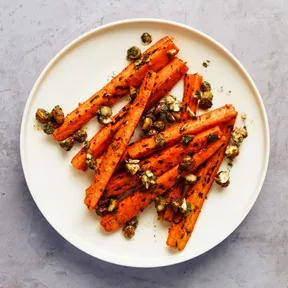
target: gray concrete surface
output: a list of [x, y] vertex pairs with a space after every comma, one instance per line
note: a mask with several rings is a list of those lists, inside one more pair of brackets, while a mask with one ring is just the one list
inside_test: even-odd
[[[92, 287], [140, 287], [188, 287], [214, 288], [247, 287], [276, 287], [283, 288], [288, 287], [288, 159], [288, 140], [287, 136], [288, 116], [287, 110], [288, 104], [288, 6], [287, 0], [177, 0], [170, 1], [152, 0], [141, 1], [127, 0], [104, 1], [95, 0], [0, 0], [0, 215], [0, 287], [6, 288], [23, 287], [35, 288]], [[109, 22], [134, 17], [153, 17], [169, 19], [190, 25], [207, 33], [226, 46], [242, 62], [254, 79], [262, 95], [269, 117], [271, 133], [271, 156], [268, 174], [260, 196], [252, 211], [238, 229], [227, 239], [216, 248], [196, 259], [182, 264], [165, 268], [141, 270], [115, 266], [92, 258], [78, 250], [61, 238], [45, 220], [35, 205], [27, 188], [21, 167], [19, 151], [19, 136], [21, 119], [25, 103], [36, 78], [47, 63], [60, 49], [72, 40], [88, 30]]]

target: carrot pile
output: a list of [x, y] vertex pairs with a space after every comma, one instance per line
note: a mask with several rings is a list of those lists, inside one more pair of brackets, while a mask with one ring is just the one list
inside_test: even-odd
[[[97, 158], [102, 155], [105, 150], [107, 146], [112, 140], [113, 136], [122, 124], [124, 120], [126, 114], [129, 109], [131, 104], [129, 103], [123, 107], [116, 115], [112, 117], [112, 121], [107, 125], [102, 127], [89, 142], [90, 142], [89, 148], [87, 152], [86, 151], [83, 149], [76, 154], [72, 160], [72, 164], [76, 169], [81, 170], [86, 170], [84, 163], [86, 158], [86, 154], [88, 153], [92, 155]], [[165, 66], [157, 73], [152, 91], [149, 100], [145, 109], [148, 110], [153, 107], [155, 103], [156, 103], [169, 92], [188, 70], [188, 68], [184, 62], [176, 57], [169, 63], [169, 64]]]
[[90, 210], [95, 209], [97, 204], [103, 193], [110, 179], [131, 139], [149, 99], [153, 86], [155, 81], [156, 73], [152, 71], [148, 71], [141, 85], [139, 95], [131, 106], [123, 123], [113, 138], [113, 139], [107, 150], [105, 153], [98, 170], [96, 172], [95, 177], [91, 186], [86, 190], [86, 194], [85, 203]]
[[[73, 158], [71, 162], [74, 168], [83, 171], [87, 170], [87, 159], [93, 159], [95, 174], [91, 184], [86, 190], [85, 204], [89, 210], [96, 210], [101, 217], [100, 225], [108, 232], [116, 230], [122, 226], [136, 229], [135, 223], [130, 222], [154, 200], [159, 220], [170, 222], [170, 227], [167, 240], [168, 246], [182, 251], [190, 238], [208, 193], [213, 183], [226, 152], [237, 114], [233, 106], [229, 104], [197, 115], [199, 97], [211, 97], [211, 88], [209, 83], [203, 84], [203, 77], [198, 74], [188, 74], [188, 65], [176, 56], [179, 50], [172, 37], [166, 36], [147, 49], [136, 61], [131, 63], [105, 86], [84, 102], [64, 118], [63, 123], [55, 128], [53, 136], [57, 141], [62, 141], [71, 137], [98, 113], [99, 107], [110, 106], [130, 91], [136, 91], [131, 100], [98, 131]], [[181, 79], [184, 79], [183, 99], [181, 103], [168, 94]], [[129, 143], [137, 127], [143, 125], [143, 136], [137, 142]]]
[[90, 120], [94, 117], [96, 112], [100, 105], [108, 104], [111, 105], [124, 95], [126, 95], [130, 86], [139, 86], [149, 69], [157, 72], [169, 63], [171, 59], [167, 52], [172, 50], [179, 50], [174, 43], [172, 38], [167, 36], [160, 40], [146, 51], [143, 54], [140, 60], [143, 60], [143, 65], [136, 69], [133, 62], [129, 65], [120, 73], [110, 81], [107, 85], [84, 102], [79, 105], [78, 107], [65, 117], [64, 122], [59, 128], [54, 131], [53, 136], [58, 141], [63, 140], [79, 129]]

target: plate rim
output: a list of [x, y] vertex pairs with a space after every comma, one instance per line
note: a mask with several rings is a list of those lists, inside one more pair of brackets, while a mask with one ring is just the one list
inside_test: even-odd
[[[53, 57], [42, 71], [33, 86], [26, 102], [21, 122], [20, 135], [20, 155], [23, 172], [27, 186], [34, 201], [40, 211], [48, 223], [67, 241], [80, 250], [91, 256], [106, 262], [127, 267], [142, 268], [150, 268], [163, 267], [185, 262], [195, 258], [209, 251], [221, 243], [235, 231], [247, 216], [253, 207], [260, 194], [267, 173], [270, 155], [270, 134], [267, 113], [259, 91], [251, 76], [237, 58], [225, 47], [213, 38], [197, 29], [174, 21], [156, 18], [132, 18], [113, 22], [94, 28], [82, 34], [70, 42]], [[95, 253], [88, 251], [79, 243], [75, 241], [64, 232], [61, 233], [47, 218], [39, 206], [30, 188], [31, 186], [26, 173], [27, 169], [24, 160], [24, 135], [25, 125], [29, 108], [35, 94], [46, 74], [67, 51], [81, 41], [95, 33], [123, 24], [130, 24], [133, 23], [143, 23], [166, 24], [175, 26], [192, 32], [202, 37], [211, 42], [219, 48], [234, 62], [244, 75], [251, 86], [255, 94], [260, 107], [262, 118], [263, 116], [265, 136], [265, 153], [263, 162], [264, 164], [258, 185], [252, 198], [247, 205], [248, 207], [240, 218], [239, 223], [226, 235], [219, 240], [207, 250], [199, 253], [192, 257], [173, 258], [171, 256], [171, 260], [160, 263], [158, 260], [156, 263], [139, 261], [138, 263], [129, 263], [129, 258], [116, 257], [110, 258], [105, 253], [102, 255], [95, 255]]]

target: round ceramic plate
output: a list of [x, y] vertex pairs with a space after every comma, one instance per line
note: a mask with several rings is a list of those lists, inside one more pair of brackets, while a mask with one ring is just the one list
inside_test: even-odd
[[[221, 45], [206, 35], [192, 28], [179, 24], [162, 20], [138, 19], [114, 23], [92, 30], [74, 41], [61, 51], [46, 67], [35, 84], [27, 103], [23, 117], [21, 131], [21, 154], [24, 173], [31, 193], [40, 210], [52, 226], [68, 241], [85, 252], [100, 259], [117, 264], [136, 267], [153, 267], [170, 265], [191, 259], [207, 251], [225, 239], [241, 223], [252, 207], [259, 193], [265, 177], [269, 155], [269, 133], [267, 119], [261, 98], [251, 78], [238, 61]], [[154, 43], [163, 36], [170, 35], [175, 37], [175, 42], [180, 49], [179, 57], [188, 63], [190, 73], [199, 72], [212, 85], [214, 93], [214, 108], [230, 103], [234, 105], [239, 114], [244, 111], [247, 115], [246, 123], [249, 135], [242, 145], [240, 155], [234, 163], [231, 173], [231, 184], [225, 189], [219, 189], [217, 185], [213, 185], [189, 242], [184, 252], [173, 251], [166, 246], [168, 226], [158, 221], [155, 209], [151, 204], [139, 217], [139, 224], [135, 237], [131, 240], [126, 240], [120, 231], [111, 234], [105, 233], [99, 224], [99, 218], [83, 204], [86, 189], [91, 182], [92, 174], [80, 172], [72, 168], [70, 160], [81, 147], [77, 145], [68, 153], [64, 152], [52, 138], [39, 131], [35, 118], [35, 112], [38, 107], [52, 109], [57, 103], [68, 113], [107, 83], [114, 75], [122, 70], [127, 64], [125, 57], [127, 49], [135, 44], [144, 50], [148, 47], [141, 46], [140, 37], [145, 30], [152, 35]], [[181, 99], [183, 91], [183, 81], [180, 81], [170, 93]], [[90, 138], [99, 128], [97, 121], [93, 120], [88, 123], [88, 131]], [[115, 112], [121, 108], [126, 99], [112, 108]], [[236, 124], [244, 125], [239, 115]], [[203, 67], [203, 62], [209, 63], [207, 68]], [[223, 167], [227, 169], [227, 163], [223, 163]]]

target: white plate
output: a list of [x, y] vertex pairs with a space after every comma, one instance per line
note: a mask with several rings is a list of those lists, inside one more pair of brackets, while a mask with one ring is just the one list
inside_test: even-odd
[[[238, 61], [222, 46], [214, 40], [200, 32], [189, 27], [168, 21], [147, 19], [138, 19], [113, 23], [90, 31], [74, 41], [61, 51], [46, 67], [35, 84], [27, 103], [23, 117], [21, 131], [21, 154], [24, 173], [31, 193], [40, 210], [52, 226], [68, 241], [80, 249], [93, 256], [112, 263], [136, 267], [153, 267], [170, 265], [191, 259], [207, 251], [222, 241], [241, 223], [252, 207], [260, 191], [267, 169], [269, 154], [269, 133], [266, 113], [258, 91], [251, 78]], [[35, 112], [38, 107], [49, 109], [58, 104], [68, 113], [76, 107], [78, 102], [82, 102], [103, 86], [115, 73], [121, 71], [127, 64], [125, 57], [127, 48], [133, 45], [141, 46], [139, 37], [144, 31], [151, 32], [154, 42], [166, 35], [172, 35], [180, 49], [179, 57], [188, 62], [190, 73], [198, 72], [211, 83], [214, 90], [215, 99], [213, 108], [232, 102], [240, 113], [246, 111], [248, 118], [246, 122], [250, 134], [241, 147], [241, 152], [232, 169], [232, 179], [229, 188], [221, 190], [214, 185], [209, 195], [192, 236], [184, 252], [173, 252], [165, 245], [168, 227], [158, 221], [155, 209], [152, 205], [140, 215], [140, 224], [135, 237], [130, 241], [126, 240], [120, 231], [110, 234], [104, 233], [100, 227], [98, 217], [83, 204], [85, 188], [89, 186], [92, 174], [75, 171], [70, 164], [71, 157], [79, 150], [78, 145], [69, 153], [63, 152], [55, 141], [35, 129]], [[100, 128], [94, 119], [87, 125], [90, 137]], [[183, 82], [181, 81], [171, 93], [181, 98]], [[212, 61], [206, 70], [201, 63], [206, 60]], [[240, 117], [237, 124], [242, 125]], [[119, 104], [114, 110], [120, 109]]]

